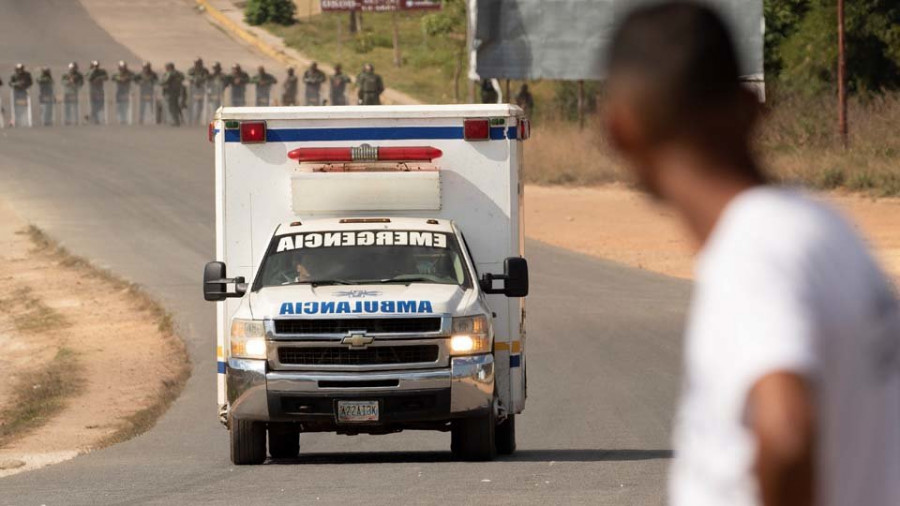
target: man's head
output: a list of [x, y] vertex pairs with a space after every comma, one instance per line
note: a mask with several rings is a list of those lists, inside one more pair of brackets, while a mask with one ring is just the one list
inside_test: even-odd
[[121, 61], [121, 59], [118, 63], [118, 69], [121, 70], [127, 70], [127, 64], [125, 61]]
[[287, 75], [292, 76], [294, 75], [295, 71], [293, 67], [289, 67], [287, 70]]
[[222, 68], [220, 62], [214, 62], [214, 63], [212, 66], [212, 70], [215, 72], [220, 72]]
[[173, 71], [175, 67], [174, 68], [174, 63], [170, 62], [169, 62], [165, 64], [165, 69], [168, 71]]
[[258, 74], [262, 75], [265, 74], [265, 70], [264, 66], [260, 65], [257, 69]]
[[342, 71], [342, 65], [339, 63], [335, 65], [334, 68], [336, 74], [340, 74]]
[[47, 75], [47, 76], [51, 75], [51, 69], [47, 67], [42, 67], [41, 70], [41, 74], [43, 75]]
[[366, 63], [363, 68], [365, 72], [370, 72], [368, 73], [374, 72], [374, 66], [370, 63]]
[[203, 67], [203, 59], [198, 57], [194, 62], [194, 67], [199, 69]]
[[318, 70], [317, 62], [312, 62], [310, 66], [310, 69], [314, 71]]
[[142, 70], [148, 71], [152, 70], [152, 66], [151, 62], [147, 61], [145, 63], [144, 61], [142, 68], [144, 69]]
[[25, 69], [24, 64], [20, 63], [17, 63], [15, 67], [15, 71], [20, 73], [25, 71]]
[[674, 147], [729, 166], [747, 157], [750, 134], [756, 118], [757, 107], [755, 96], [743, 87], [739, 79], [739, 65], [731, 37], [723, 21], [710, 8], [689, 2], [675, 1], [636, 9], [621, 24], [613, 37], [608, 54], [608, 95], [605, 118], [606, 128], [613, 145], [634, 168], [639, 181], [651, 194], [659, 195], [662, 152]]
[[95, 60], [92, 60], [90, 64], [90, 68], [94, 69], [99, 68], [99, 61]]
[[78, 70], [78, 66], [77, 62], [71, 62], [68, 67], [70, 71], [76, 71]]
[[240, 64], [235, 63], [232, 68], [232, 71], [235, 73], [241, 72], [242, 69], [241, 68]]

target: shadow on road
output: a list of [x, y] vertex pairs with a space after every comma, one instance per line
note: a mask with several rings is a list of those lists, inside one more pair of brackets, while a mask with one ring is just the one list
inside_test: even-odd
[[[536, 449], [534, 450], [520, 450], [511, 456], [498, 458], [498, 462], [615, 462], [671, 459], [673, 454], [672, 450], [650, 450], [628, 449], [611, 450], [589, 449]], [[331, 453], [303, 454], [295, 459], [285, 459], [269, 460], [268, 465], [378, 464], [385, 463], [436, 463], [451, 462], [455, 460], [450, 452], [368, 452], [366, 453]]]

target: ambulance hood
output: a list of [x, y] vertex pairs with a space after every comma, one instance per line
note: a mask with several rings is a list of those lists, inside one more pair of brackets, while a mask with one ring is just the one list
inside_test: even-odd
[[465, 289], [456, 285], [419, 283], [407, 285], [395, 284], [356, 285], [352, 286], [336, 285], [313, 287], [307, 284], [267, 287], [250, 294], [249, 305], [254, 319], [265, 319], [298, 317], [319, 318], [332, 318], [389, 315], [423, 316], [433, 314], [469, 315], [484, 312], [483, 308], [475, 307], [477, 300], [474, 289]]

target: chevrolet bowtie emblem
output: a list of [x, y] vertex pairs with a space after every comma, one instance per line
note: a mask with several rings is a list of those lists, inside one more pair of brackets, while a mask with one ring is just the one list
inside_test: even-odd
[[348, 345], [352, 348], [365, 348], [365, 347], [375, 341], [373, 337], [367, 336], [360, 334], [353, 334], [342, 339], [342, 344]]

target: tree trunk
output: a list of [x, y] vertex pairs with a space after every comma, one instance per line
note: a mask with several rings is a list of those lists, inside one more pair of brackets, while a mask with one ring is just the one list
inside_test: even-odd
[[461, 76], [463, 67], [463, 58], [465, 53], [461, 49], [457, 54], [456, 64], [454, 70], [453, 76], [454, 88], [454, 102], [459, 104], [460, 100], [460, 85], [459, 80]]
[[357, 15], [356, 11], [349, 11], [349, 34], [357, 34]]
[[401, 67], [402, 63], [401, 53], [399, 41], [399, 25], [396, 11], [392, 11], [391, 15], [392, 15], [393, 43], [393, 60], [394, 66], [398, 68]]

